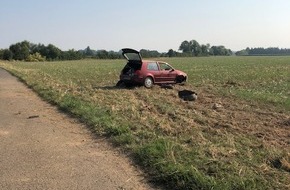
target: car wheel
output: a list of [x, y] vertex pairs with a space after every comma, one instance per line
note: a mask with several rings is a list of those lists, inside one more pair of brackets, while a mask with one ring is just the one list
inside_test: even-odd
[[180, 83], [184, 82], [186, 78], [183, 76], [177, 76], [175, 81], [177, 82], [175, 83]]
[[147, 88], [151, 88], [152, 87], [154, 83], [153, 84], [153, 79], [150, 77], [146, 77], [144, 82], [144, 86]]

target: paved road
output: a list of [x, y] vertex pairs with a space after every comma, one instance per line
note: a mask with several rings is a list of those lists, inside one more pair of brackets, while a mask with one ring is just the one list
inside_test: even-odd
[[55, 108], [44, 102], [33, 92], [8, 73], [0, 68], [0, 189], [19, 189], [23, 190], [30, 189], [98, 189], [102, 190], [125, 189], [153, 189], [146, 182], [139, 171], [132, 166], [127, 158], [111, 148], [105, 140], [93, 138], [88, 130], [82, 125], [73, 119], [60, 112]]

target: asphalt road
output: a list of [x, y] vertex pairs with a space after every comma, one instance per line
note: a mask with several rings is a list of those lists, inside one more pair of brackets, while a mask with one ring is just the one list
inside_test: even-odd
[[154, 189], [148, 185], [141, 172], [133, 166], [128, 158], [114, 149], [103, 139], [93, 137], [86, 128], [75, 120], [60, 112], [54, 107], [41, 100], [34, 92], [4, 70], [0, 68], [0, 189], [19, 189], [23, 190], [30, 189], [87, 189], [105, 190], [122, 189]]

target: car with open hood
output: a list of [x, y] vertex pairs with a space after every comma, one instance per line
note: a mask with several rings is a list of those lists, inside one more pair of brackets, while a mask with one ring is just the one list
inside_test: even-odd
[[155, 84], [163, 85], [168, 84], [184, 83], [187, 79], [187, 74], [181, 71], [174, 68], [166, 62], [158, 61], [143, 60], [141, 56], [140, 52], [133, 49], [128, 48], [124, 48], [122, 51], [122, 55], [127, 59], [127, 63], [121, 72], [120, 76], [120, 80], [116, 85], [123, 83], [127, 86], [134, 84], [141, 84], [148, 88], [150, 88]]

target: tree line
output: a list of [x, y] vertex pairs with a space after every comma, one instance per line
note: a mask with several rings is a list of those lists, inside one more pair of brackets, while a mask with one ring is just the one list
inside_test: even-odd
[[[45, 45], [43, 44], [35, 44], [25, 40], [25, 41], [20, 42], [10, 45], [10, 47], [6, 49], [0, 49], [0, 59], [5, 60], [11, 60], [34, 61], [47, 61], [70, 60], [77, 60], [86, 58], [101, 59], [119, 59], [123, 58], [121, 52], [110, 51], [102, 50], [92, 50], [89, 46], [82, 50], [77, 50], [71, 49], [67, 51], [63, 51], [59, 48], [52, 44]], [[201, 44], [194, 40], [189, 41], [185, 40], [180, 45], [178, 51], [172, 50], [174, 49], [169, 49], [168, 52], [161, 53], [155, 50], [140, 49], [141, 56], [145, 58], [158, 57], [188, 57], [211, 56], [229, 56], [234, 54], [230, 49], [228, 49], [221, 45], [219, 46], [210, 46], [210, 44]], [[235, 55], [241, 56], [258, 55], [290, 55], [290, 49], [268, 48], [248, 48], [236, 52]]]
[[107, 59], [118, 59], [123, 57], [120, 52], [109, 51], [103, 50], [91, 50], [89, 46], [83, 50], [77, 50], [71, 49], [67, 51], [63, 51], [59, 48], [52, 44], [45, 45], [43, 44], [35, 44], [25, 40], [26, 41], [19, 42], [15, 44], [10, 45], [10, 47], [6, 49], [0, 49], [0, 59], [5, 60], [9, 60], [34, 61], [48, 61], [71, 60], [77, 60], [86, 58]]
[[[77, 60], [86, 58], [105, 59], [118, 59], [123, 58], [120, 50], [119, 52], [100, 50], [92, 50], [89, 46], [82, 50], [77, 50], [71, 49], [67, 51], [63, 51], [59, 48], [52, 44], [45, 45], [43, 44], [35, 44], [25, 40], [25, 41], [20, 42], [10, 45], [10, 47], [6, 49], [0, 49], [0, 59], [5, 60], [10, 60], [33, 61], [47, 61], [70, 60]], [[186, 41], [186, 40], [181, 43], [179, 50], [182, 52], [175, 51], [172, 49], [165, 53], [161, 53], [155, 50], [140, 49], [141, 56], [145, 58], [156, 57], [183, 57], [194, 56], [227, 55], [231, 55], [233, 51], [227, 49], [223, 46], [212, 46], [211, 48], [209, 44], [204, 45], [200, 45], [196, 40]]]
[[76, 51], [73, 49], [67, 51], [63, 51], [61, 50], [57, 47], [51, 44], [50, 44], [46, 46], [42, 44], [34, 44], [27, 41], [23, 41], [15, 44], [10, 45], [9, 49], [4, 49], [0, 50], [0, 59], [7, 60], [11, 60], [32, 61], [43, 61], [48, 60], [46, 61], [63, 60], [73, 60], [82, 59], [83, 55], [78, 51]]
[[[228, 56], [233, 54], [231, 50], [226, 48], [223, 46], [210, 46], [210, 44], [200, 44], [195, 40], [188, 41], [186, 40], [184, 41], [183, 41], [179, 47], [179, 50], [181, 50], [183, 55], [180, 56]], [[169, 57], [179, 56], [178, 55], [178, 53], [174, 51], [171, 48], [168, 53]]]
[[255, 48], [249, 48], [249, 47], [247, 48], [239, 51], [235, 53], [236, 55], [241, 56], [246, 56], [263, 55], [290, 55], [290, 49], [284, 49], [276, 47], [262, 48], [263, 47]]

